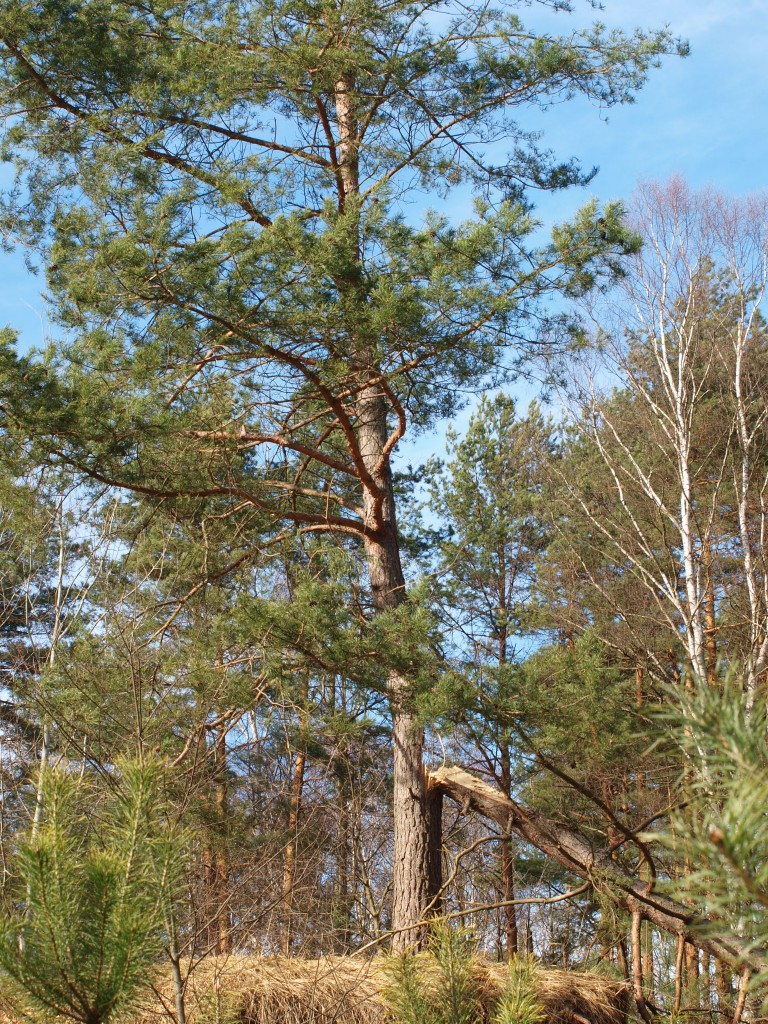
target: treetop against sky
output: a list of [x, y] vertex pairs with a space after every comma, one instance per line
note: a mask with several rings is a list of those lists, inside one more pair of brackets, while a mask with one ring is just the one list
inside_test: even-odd
[[[743, 193], [761, 188], [768, 156], [768, 141], [759, 129], [768, 100], [768, 81], [762, 68], [768, 37], [762, 0], [747, 0], [735, 6], [720, 0], [606, 0], [603, 10], [593, 10], [591, 4], [577, 0], [572, 14], [552, 11], [547, 5], [536, 4], [521, 13], [531, 29], [567, 33], [599, 19], [610, 28], [664, 27], [690, 42], [691, 54], [687, 60], [668, 59], [650, 78], [634, 104], [605, 111], [581, 98], [555, 105], [543, 113], [531, 111], [529, 129], [542, 132], [541, 145], [553, 149], [561, 160], [575, 155], [586, 169], [597, 165], [599, 172], [588, 186], [551, 195], [540, 193], [539, 215], [546, 225], [568, 218], [592, 193], [604, 200], [628, 195], [639, 178], [664, 178], [676, 172], [684, 175], [695, 188], [710, 183], [729, 191]], [[0, 290], [0, 322], [20, 330], [22, 347], [39, 347], [51, 332], [41, 292], [45, 283], [26, 269], [22, 250], [0, 256], [3, 286]], [[418, 196], [413, 204], [428, 203], [428, 197]], [[6, 171], [0, 180], [8, 181], [11, 175]]]

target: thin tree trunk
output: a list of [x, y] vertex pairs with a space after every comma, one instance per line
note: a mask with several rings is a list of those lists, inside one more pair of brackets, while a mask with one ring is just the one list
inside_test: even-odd
[[681, 1008], [684, 976], [684, 961], [685, 941], [682, 935], [678, 935], [676, 939], [676, 957], [675, 972], [674, 993], [673, 1014], [678, 1014]]
[[715, 687], [717, 683], [717, 648], [715, 594], [714, 589], [714, 578], [712, 566], [711, 538], [708, 532], [704, 541], [702, 552], [703, 569], [705, 580], [704, 603], [705, 625], [705, 644], [707, 675], [707, 682], [710, 687]]
[[718, 1008], [720, 1012], [726, 1014], [732, 1011], [733, 1005], [732, 971], [727, 965], [720, 961], [716, 962], [716, 988], [718, 1000]]
[[686, 1008], [689, 1010], [700, 1008], [699, 974], [699, 950], [693, 945], [687, 942], [685, 954], [686, 966], [685, 970], [686, 980]]
[[428, 877], [430, 914], [436, 916], [441, 913], [444, 902], [444, 898], [441, 891], [443, 884], [442, 819], [444, 793], [438, 788], [428, 786], [427, 797], [429, 824], [429, 873]]
[[653, 932], [651, 924], [646, 920], [642, 929], [644, 942], [643, 965], [643, 984], [646, 1001], [654, 1002], [654, 969], [653, 946]]
[[175, 922], [172, 920], [170, 929], [171, 937], [168, 950], [173, 983], [176, 1012], [176, 1024], [186, 1024], [185, 997], [184, 983], [181, 972], [179, 951], [175, 931]]
[[737, 1002], [733, 1012], [732, 1024], [740, 1024], [746, 1001], [748, 992], [748, 986], [751, 974], [750, 970], [745, 968], [742, 974]]
[[334, 913], [334, 946], [339, 953], [347, 953], [350, 949], [351, 928], [350, 881], [350, 843], [351, 825], [350, 806], [351, 792], [349, 759], [346, 750], [340, 754], [339, 783], [337, 790], [338, 812], [338, 831], [336, 839], [336, 867]]
[[[504, 901], [513, 901], [515, 897], [515, 859], [512, 837], [506, 833], [501, 840], [501, 867], [502, 897]], [[516, 908], [511, 903], [503, 908], [506, 958], [509, 962], [517, 956], [519, 941]], [[511, 777], [511, 757], [508, 743], [501, 741], [501, 787], [506, 796], [511, 797], [512, 782]]]
[[631, 938], [632, 956], [632, 973], [633, 991], [637, 1010], [640, 1017], [649, 1024], [653, 1020], [647, 1007], [643, 987], [643, 972], [641, 932], [642, 918], [641, 914], [636, 911], [632, 916]]
[[221, 954], [229, 952], [231, 948], [231, 919], [229, 886], [230, 876], [229, 853], [227, 837], [229, 813], [228, 764], [226, 741], [227, 727], [223, 724], [217, 732], [216, 743], [216, 775], [215, 806], [218, 836], [215, 858], [216, 889], [217, 907], [216, 927], [217, 931], [216, 942], [217, 952]]
[[302, 808], [303, 791], [306, 763], [306, 735], [308, 711], [309, 676], [304, 674], [300, 696], [300, 727], [299, 748], [294, 755], [288, 821], [288, 842], [286, 846], [283, 879], [283, 895], [284, 923], [281, 945], [284, 955], [290, 955], [292, 943], [292, 920], [296, 872], [299, 822]]

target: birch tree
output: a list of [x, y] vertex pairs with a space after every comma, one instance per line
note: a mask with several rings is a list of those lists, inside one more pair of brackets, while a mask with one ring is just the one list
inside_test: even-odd
[[[687, 670], [702, 679], [711, 678], [717, 656], [715, 611], [725, 629], [730, 609], [740, 608], [747, 624], [745, 631], [733, 623], [730, 644], [720, 652], [744, 660], [747, 688], [753, 689], [767, 662], [766, 568], [764, 555], [766, 475], [764, 443], [765, 408], [761, 371], [765, 364], [765, 331], [760, 309], [765, 290], [768, 253], [768, 206], [764, 197], [736, 199], [709, 192], [694, 194], [677, 178], [664, 185], [643, 185], [632, 208], [633, 224], [644, 239], [643, 250], [628, 263], [620, 300], [601, 321], [604, 360], [581, 396], [579, 429], [602, 466], [602, 495], [569, 485], [603, 555], [632, 574], [672, 637], [682, 636]], [[668, 676], [669, 668], [654, 654], [656, 673]], [[616, 382], [612, 396], [605, 392], [607, 374]], [[609, 597], [604, 585], [593, 572], [590, 579]]]

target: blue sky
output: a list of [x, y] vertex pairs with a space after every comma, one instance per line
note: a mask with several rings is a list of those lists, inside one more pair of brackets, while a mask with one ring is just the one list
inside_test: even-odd
[[[608, 25], [628, 28], [669, 26], [673, 33], [689, 40], [692, 52], [687, 59], [669, 58], [654, 72], [634, 104], [602, 112], [584, 102], [573, 102], [545, 113], [540, 122], [546, 137], [556, 150], [579, 155], [586, 165], [597, 164], [601, 171], [588, 190], [604, 199], [629, 195], [639, 178], [666, 178], [678, 171], [696, 188], [709, 184], [726, 191], [741, 193], [760, 190], [768, 185], [768, 66], [768, 0], [607, 0], [599, 18]], [[549, 16], [547, 24], [558, 24], [577, 17]], [[587, 4], [577, 7], [579, 20], [588, 14]], [[565, 212], [569, 202], [558, 202]]]
[[[537, 123], [544, 133], [543, 142], [563, 157], [578, 155], [585, 166], [599, 165], [600, 172], [587, 190], [573, 190], [542, 203], [540, 213], [546, 222], [566, 219], [591, 193], [605, 200], [629, 195], [639, 178], [665, 178], [678, 171], [696, 188], [708, 184], [740, 194], [768, 186], [768, 0], [605, 0], [604, 11], [593, 11], [586, 0], [576, 0], [573, 16], [549, 14], [535, 4], [519, 12], [532, 25], [566, 32], [599, 18], [608, 25], [626, 28], [669, 26], [674, 33], [690, 40], [691, 54], [687, 59], [667, 58], [631, 106], [604, 111], [579, 100], [544, 112]], [[0, 325], [9, 324], [20, 330], [22, 346], [41, 346], [48, 332], [40, 280], [26, 272], [21, 254], [0, 255]]]
[[[534, 6], [520, 15], [529, 22], [565, 33], [572, 27], [599, 20], [608, 26], [626, 29], [666, 27], [689, 42], [692, 51], [686, 59], [667, 57], [637, 96], [636, 103], [603, 111], [581, 99], [551, 108], [539, 116], [535, 125], [544, 132], [541, 142], [562, 157], [577, 156], [584, 167], [599, 166], [599, 172], [588, 187], [545, 197], [538, 203], [538, 214], [546, 226], [565, 220], [588, 198], [596, 195], [601, 201], [628, 198], [640, 179], [664, 179], [679, 173], [696, 189], [708, 186], [738, 195], [768, 189], [768, 0], [604, 0], [604, 10], [592, 12], [586, 0], [575, 0], [573, 15], [542, 13]], [[444, 429], [440, 427], [428, 435], [408, 440], [398, 448], [400, 464], [415, 462], [444, 447]], [[534, 386], [522, 380], [511, 390], [523, 407], [537, 393]], [[461, 432], [471, 412], [472, 402], [453, 425]]]

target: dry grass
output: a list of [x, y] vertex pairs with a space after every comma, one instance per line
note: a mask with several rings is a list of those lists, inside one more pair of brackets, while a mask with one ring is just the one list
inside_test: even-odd
[[[277, 957], [261, 958], [234, 955], [204, 962], [189, 977], [186, 996], [188, 1024], [390, 1024], [391, 1018], [382, 990], [386, 983], [383, 958], [330, 957], [319, 960]], [[548, 1024], [624, 1024], [624, 985], [595, 975], [581, 974], [542, 967], [540, 997], [546, 1010]], [[175, 1019], [170, 985], [163, 985], [155, 1001], [135, 1020], [137, 1024], [168, 1024]], [[506, 976], [506, 966], [480, 962], [478, 966], [478, 982], [486, 1006], [493, 1002]]]

